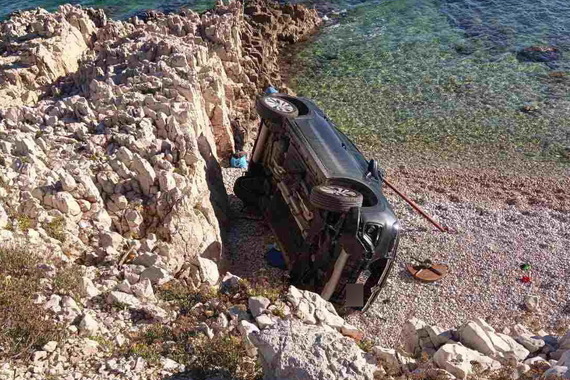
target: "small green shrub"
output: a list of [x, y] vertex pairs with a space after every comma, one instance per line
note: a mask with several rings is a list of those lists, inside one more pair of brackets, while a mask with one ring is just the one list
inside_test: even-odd
[[205, 379], [216, 376], [242, 380], [249, 380], [260, 379], [262, 374], [259, 363], [247, 355], [245, 344], [241, 337], [230, 335], [224, 336], [217, 336], [210, 340], [203, 335], [193, 340], [193, 345], [195, 360], [190, 366], [190, 373], [194, 376], [200, 379]]
[[51, 237], [62, 242], [65, 242], [66, 238], [64, 229], [65, 225], [65, 219], [62, 217], [56, 217], [50, 223], [45, 223], [43, 227], [47, 234]]
[[245, 292], [248, 297], [252, 297], [261, 296], [269, 299], [273, 303], [274, 303], [281, 299], [283, 295], [287, 293], [287, 288], [286, 284], [282, 283], [271, 283], [267, 278], [261, 277], [254, 281], [250, 281], [242, 279], [240, 285]]
[[189, 287], [178, 281], [171, 281], [160, 288], [157, 293], [158, 297], [166, 301], [172, 301], [179, 310], [184, 314], [190, 310], [195, 305], [199, 302], [204, 303], [219, 296], [215, 288], [193, 290]]
[[374, 343], [372, 340], [365, 338], [357, 342], [357, 344], [361, 350], [368, 353], [369, 351], [370, 353], [374, 345]]
[[34, 221], [29, 216], [25, 215], [17, 215], [15, 218], [19, 229], [24, 232], [26, 232], [30, 229], [32, 229], [34, 225]]

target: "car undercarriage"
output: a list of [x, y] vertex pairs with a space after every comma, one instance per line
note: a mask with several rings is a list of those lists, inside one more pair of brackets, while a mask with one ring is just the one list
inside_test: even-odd
[[367, 161], [353, 143], [339, 131], [317, 106], [309, 100], [280, 94], [259, 98], [256, 108], [262, 119], [247, 173], [236, 181], [235, 193], [245, 204], [259, 209], [273, 230], [283, 252], [294, 285], [320, 293], [323, 298], [347, 307], [366, 308], [373, 302], [388, 275], [396, 254], [398, 242], [398, 222], [382, 192], [380, 171], [374, 160]]

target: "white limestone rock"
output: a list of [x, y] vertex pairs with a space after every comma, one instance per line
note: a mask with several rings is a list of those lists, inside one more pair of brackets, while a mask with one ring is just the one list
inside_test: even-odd
[[518, 361], [522, 361], [529, 355], [529, 351], [509, 336], [504, 334], [498, 333], [482, 319], [475, 319], [477, 320], [466, 322], [458, 331], [461, 343], [486, 355], [499, 360], [505, 360], [513, 356]]
[[81, 320], [79, 324], [79, 329], [80, 333], [86, 336], [92, 336], [96, 335], [99, 331], [100, 330], [100, 326], [97, 320], [90, 314], [85, 314], [83, 318]]
[[335, 379], [372, 380], [376, 367], [371, 356], [367, 356], [356, 344], [353, 340], [343, 336], [336, 330], [326, 325], [310, 326], [296, 319], [289, 320], [278, 320], [276, 324], [258, 332], [250, 333], [249, 337], [253, 344], [259, 351], [259, 357], [264, 369], [264, 376], [269, 379], [292, 380]]
[[199, 257], [198, 260], [199, 261], [200, 273], [202, 280], [210, 285], [216, 285], [220, 277], [218, 269], [216, 263], [211, 260], [205, 258]]
[[249, 310], [250, 310], [253, 316], [253, 317], [257, 317], [264, 313], [267, 308], [270, 304], [270, 300], [266, 298], [261, 296], [256, 296], [258, 297], [250, 297], [248, 301]]
[[125, 305], [131, 308], [135, 309], [141, 307], [141, 301], [136, 297], [130, 294], [118, 291], [111, 291], [107, 297], [107, 302], [112, 305], [116, 304], [119, 305]]
[[444, 369], [460, 379], [464, 379], [473, 372], [473, 367], [472, 362], [476, 362], [481, 365], [482, 369], [497, 369], [501, 367], [499, 362], [487, 356], [483, 355], [479, 352], [468, 348], [460, 344], [454, 343], [449, 343], [442, 346], [434, 355], [433, 360], [440, 368]]
[[159, 286], [164, 284], [172, 279], [171, 273], [164, 269], [153, 266], [144, 270], [140, 275], [140, 280], [148, 279], [153, 285], [157, 285]]
[[96, 288], [91, 279], [85, 276], [82, 276], [79, 281], [79, 285], [81, 290], [82, 295], [90, 299], [91, 298], [95, 297], [101, 294], [101, 292]]

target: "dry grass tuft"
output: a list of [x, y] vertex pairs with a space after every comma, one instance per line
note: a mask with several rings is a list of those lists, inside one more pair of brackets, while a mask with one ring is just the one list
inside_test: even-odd
[[37, 257], [21, 248], [0, 248], [0, 316], [0, 358], [22, 358], [32, 349], [39, 348], [49, 341], [60, 340], [63, 336], [63, 329], [48, 316], [42, 306], [34, 304], [33, 299], [34, 295], [42, 290], [41, 280], [45, 274], [39, 267], [40, 262]]

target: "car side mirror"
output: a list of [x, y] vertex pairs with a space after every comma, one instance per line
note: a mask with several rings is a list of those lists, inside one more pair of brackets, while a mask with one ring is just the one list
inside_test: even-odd
[[368, 168], [367, 170], [369, 175], [378, 180], [382, 179], [381, 178], [381, 174], [380, 174], [377, 161], [373, 159], [371, 159], [368, 164]]

